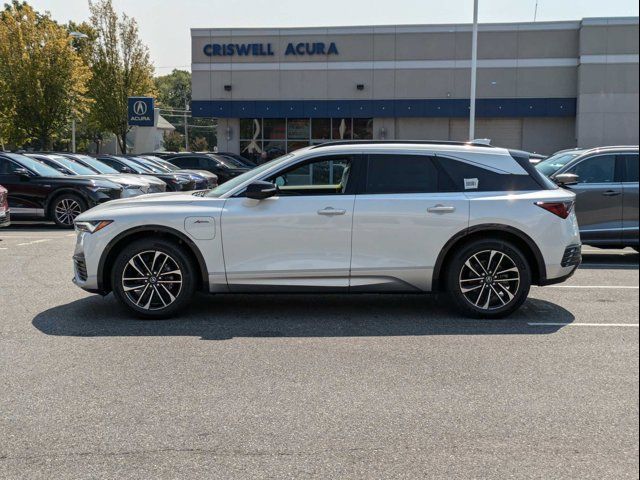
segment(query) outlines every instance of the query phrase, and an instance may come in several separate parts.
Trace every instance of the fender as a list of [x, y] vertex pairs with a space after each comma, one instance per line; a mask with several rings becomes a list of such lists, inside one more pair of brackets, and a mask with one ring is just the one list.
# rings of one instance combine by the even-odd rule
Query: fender
[[546, 282], [546, 265], [544, 261], [544, 257], [535, 243], [528, 235], [517, 228], [501, 224], [482, 224], [469, 227], [453, 235], [446, 243], [439, 254], [433, 269], [432, 286], [432, 292], [440, 288], [441, 269], [448, 254], [454, 246], [467, 237], [479, 232], [486, 231], [500, 231], [513, 235], [526, 244], [534, 256], [539, 276], [538, 283]]
[[185, 243], [196, 258], [201, 276], [203, 291], [209, 292], [209, 285], [208, 270], [203, 256], [196, 244], [187, 236], [181, 232], [170, 227], [159, 225], [145, 225], [143, 226], [135, 227], [120, 233], [109, 242], [103, 251], [99, 261], [97, 275], [98, 291], [106, 293], [103, 280], [105, 263], [113, 247], [123, 240], [137, 234], [147, 232], [149, 233], [160, 232], [175, 236]]
[[87, 204], [90, 209], [93, 205], [93, 200], [81, 189], [76, 189], [69, 187], [63, 186], [52, 191], [46, 198], [44, 203], [44, 207], [45, 215], [48, 215], [49, 210], [51, 203], [53, 199], [61, 194], [69, 193], [77, 196], [82, 198]]

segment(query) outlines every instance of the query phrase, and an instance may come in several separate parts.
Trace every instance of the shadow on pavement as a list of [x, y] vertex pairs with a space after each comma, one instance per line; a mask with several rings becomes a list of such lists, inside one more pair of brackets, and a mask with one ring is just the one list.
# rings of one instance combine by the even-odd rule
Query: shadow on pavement
[[433, 295], [240, 295], [197, 296], [191, 307], [178, 319], [154, 321], [133, 319], [115, 299], [112, 294], [105, 298], [93, 296], [55, 307], [37, 315], [32, 322], [36, 328], [47, 335], [89, 337], [114, 336], [192, 336], [207, 340], [223, 340], [238, 337], [351, 337], [382, 336], [547, 334], [556, 332], [561, 326], [529, 326], [528, 322], [572, 323], [575, 317], [562, 307], [540, 299], [529, 299], [517, 313], [507, 319], [497, 320], [476, 320], [463, 318], [446, 308], [446, 298]]
[[610, 269], [614, 270], [619, 269], [637, 270], [639, 266], [640, 255], [633, 250], [629, 249], [624, 251], [618, 251], [614, 253], [607, 253], [606, 250], [596, 253], [587, 253], [583, 252], [582, 256], [583, 258], [582, 263], [580, 266], [581, 269]]

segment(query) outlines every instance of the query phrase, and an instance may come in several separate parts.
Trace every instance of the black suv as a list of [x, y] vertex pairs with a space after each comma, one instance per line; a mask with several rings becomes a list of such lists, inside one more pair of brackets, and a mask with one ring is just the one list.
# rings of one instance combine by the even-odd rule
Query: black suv
[[0, 182], [8, 191], [8, 201], [13, 219], [42, 219], [51, 220], [61, 227], [72, 228], [75, 217], [84, 211], [104, 202], [121, 197], [123, 191], [122, 187], [110, 181], [80, 176], [66, 176], [57, 170], [35, 159], [19, 154], [0, 152]]
[[217, 175], [218, 179], [218, 184], [222, 184], [230, 179], [235, 177], [250, 170], [235, 160], [213, 154], [201, 153], [180, 153], [165, 159], [166, 160], [182, 169], [196, 169], [209, 171]]

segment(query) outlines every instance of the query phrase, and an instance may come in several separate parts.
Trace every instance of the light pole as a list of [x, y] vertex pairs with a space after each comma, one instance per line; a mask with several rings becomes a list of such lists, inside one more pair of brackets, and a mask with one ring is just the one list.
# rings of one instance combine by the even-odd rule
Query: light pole
[[478, 25], [478, 0], [474, 0], [473, 26], [472, 33], [472, 49], [471, 70], [470, 103], [469, 126], [469, 140], [472, 141], [475, 137], [475, 123], [476, 101], [476, 88], [477, 66], [477, 47]]
[[[75, 114], [72, 113], [72, 153], [76, 153], [76, 123]], [[68, 34], [75, 39], [85, 39], [90, 38], [85, 34], [81, 32], [73, 31]]]

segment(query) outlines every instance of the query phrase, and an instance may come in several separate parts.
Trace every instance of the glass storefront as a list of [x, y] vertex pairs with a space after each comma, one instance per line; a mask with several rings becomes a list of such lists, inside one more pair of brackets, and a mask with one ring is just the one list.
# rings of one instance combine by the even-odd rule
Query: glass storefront
[[240, 154], [261, 163], [261, 156], [264, 151], [267, 159], [275, 158], [289, 152], [311, 145], [323, 143], [332, 140], [367, 140], [373, 138], [373, 118], [304, 118], [274, 119], [250, 118], [248, 119], [240, 119]]

